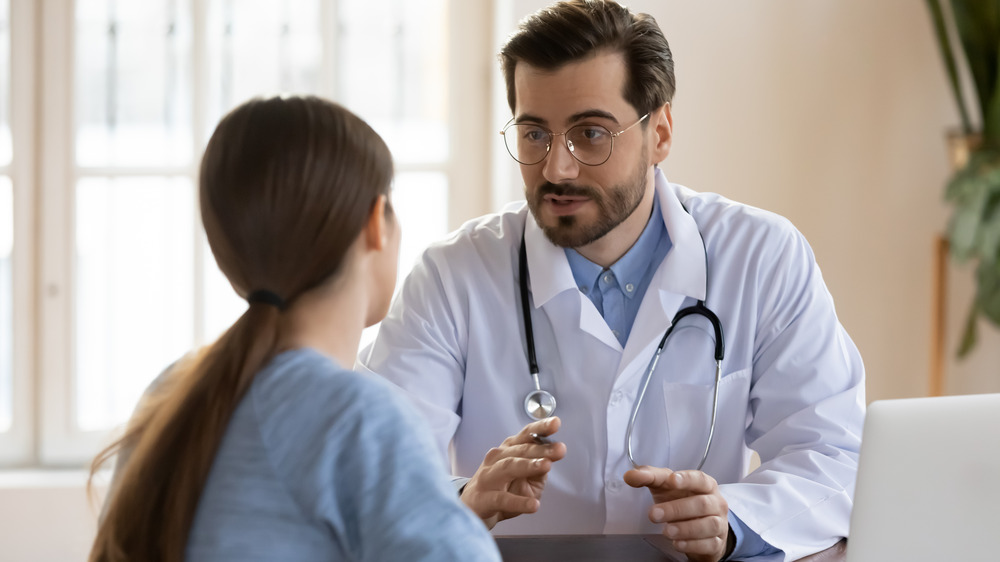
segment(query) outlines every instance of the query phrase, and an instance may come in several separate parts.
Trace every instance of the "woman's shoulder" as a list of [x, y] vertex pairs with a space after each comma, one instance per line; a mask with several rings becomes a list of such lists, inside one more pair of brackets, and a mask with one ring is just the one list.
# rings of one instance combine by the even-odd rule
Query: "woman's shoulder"
[[350, 411], [371, 400], [394, 400], [391, 385], [380, 378], [364, 375], [341, 365], [335, 359], [309, 348], [302, 348], [284, 352], [278, 355], [259, 372], [251, 388], [257, 408], [275, 408], [296, 410], [305, 415], [316, 415], [315, 411], [310, 412], [310, 405], [320, 405], [326, 410]]
[[332, 358], [312, 349], [304, 348], [284, 352], [275, 357], [257, 376], [249, 391], [254, 413], [263, 431], [279, 440], [288, 438], [290, 434], [313, 433], [316, 438], [322, 433], [359, 429], [358, 424], [413, 424], [412, 407], [392, 384], [382, 378], [359, 373], [339, 364]]

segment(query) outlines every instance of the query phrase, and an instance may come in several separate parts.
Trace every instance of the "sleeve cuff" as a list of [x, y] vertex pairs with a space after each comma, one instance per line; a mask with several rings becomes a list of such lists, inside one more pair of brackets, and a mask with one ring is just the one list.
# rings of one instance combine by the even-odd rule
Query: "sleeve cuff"
[[756, 532], [751, 529], [731, 511], [728, 512], [728, 520], [731, 532], [735, 538], [736, 545], [732, 552], [726, 560], [748, 558], [756, 556], [775, 554], [782, 551], [774, 547], [762, 539]]
[[463, 477], [457, 476], [451, 476], [451, 482], [457, 494], [461, 496], [463, 490], [466, 484], [469, 482], [470, 478]]

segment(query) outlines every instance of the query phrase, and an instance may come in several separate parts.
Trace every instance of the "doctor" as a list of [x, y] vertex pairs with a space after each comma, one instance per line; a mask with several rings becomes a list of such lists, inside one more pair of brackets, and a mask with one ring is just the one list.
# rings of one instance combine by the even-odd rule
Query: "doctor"
[[[472, 221], [427, 251], [404, 284], [373, 344], [359, 355], [359, 364], [405, 388], [432, 425], [440, 452], [462, 479], [461, 499], [500, 534], [594, 534], [662, 532], [695, 561], [762, 556], [791, 560], [828, 547], [847, 535], [864, 409], [864, 369], [857, 349], [841, 326], [809, 245], [791, 223], [777, 215], [668, 182], [656, 165], [668, 156], [672, 140], [673, 63], [668, 44], [654, 20], [608, 1], [576, 0], [551, 6], [524, 21], [500, 52], [513, 117], [502, 134], [524, 180], [526, 201]], [[725, 338], [720, 382], [716, 383], [717, 333], [704, 314], [679, 319], [652, 370], [654, 354], [677, 311], [700, 302], [718, 317]], [[555, 397], [555, 416], [535, 422], [526, 412], [525, 397], [539, 388]], [[528, 305], [521, 311], [521, 271], [526, 275]], [[538, 361], [537, 385], [529, 369], [529, 347]], [[629, 419], [648, 374], [648, 384], [633, 423]], [[760, 454], [761, 466], [748, 474], [752, 450]], [[536, 443], [531, 434], [550, 435], [554, 443]], [[526, 268], [518, 264], [523, 238]], [[629, 446], [639, 469], [629, 462]]]

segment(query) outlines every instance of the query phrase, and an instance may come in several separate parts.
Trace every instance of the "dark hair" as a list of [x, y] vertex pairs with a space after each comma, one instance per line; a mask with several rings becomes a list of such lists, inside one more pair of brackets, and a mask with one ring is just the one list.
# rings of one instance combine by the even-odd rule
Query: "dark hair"
[[554, 70], [602, 51], [621, 52], [626, 64], [626, 79], [623, 96], [636, 110], [639, 115], [649, 112], [671, 100], [675, 91], [675, 82], [672, 55], [667, 41], [653, 17], [647, 14], [634, 14], [617, 2], [605, 0], [569, 0], [547, 7], [524, 19], [500, 51], [501, 67], [504, 75], [510, 108], [514, 112], [516, 99], [514, 77], [516, 63], [523, 62], [540, 69]]
[[[380, 197], [389, 193], [393, 173], [391, 156], [384, 142], [364, 121], [337, 104], [316, 97], [279, 97], [247, 101], [222, 119], [211, 138], [202, 159], [199, 186], [202, 219], [210, 246], [219, 266], [241, 296], [260, 290], [270, 291], [289, 304], [304, 293], [337, 277], [347, 254], [367, 222]], [[138, 409], [123, 437], [95, 458], [91, 474], [122, 448], [131, 450], [106, 507], [91, 554], [91, 561], [126, 560], [183, 560], [187, 538], [207, 476], [231, 416], [259, 370], [275, 353], [280, 309], [264, 302], [250, 302], [248, 310], [213, 345], [176, 363], [159, 388]]]

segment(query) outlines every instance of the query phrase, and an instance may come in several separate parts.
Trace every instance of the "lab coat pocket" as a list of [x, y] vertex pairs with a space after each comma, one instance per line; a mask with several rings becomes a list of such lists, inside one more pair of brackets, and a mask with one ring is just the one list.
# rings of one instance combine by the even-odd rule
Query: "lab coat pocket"
[[[663, 382], [662, 387], [667, 429], [670, 441], [669, 467], [676, 470], [696, 468], [703, 457], [711, 431], [714, 390], [714, 384], [699, 384]], [[716, 420], [710, 451], [702, 470], [717, 476], [729, 476], [731, 472], [739, 477], [749, 453], [744, 444], [744, 435], [748, 417], [751, 368], [746, 368], [722, 376], [719, 386]]]

